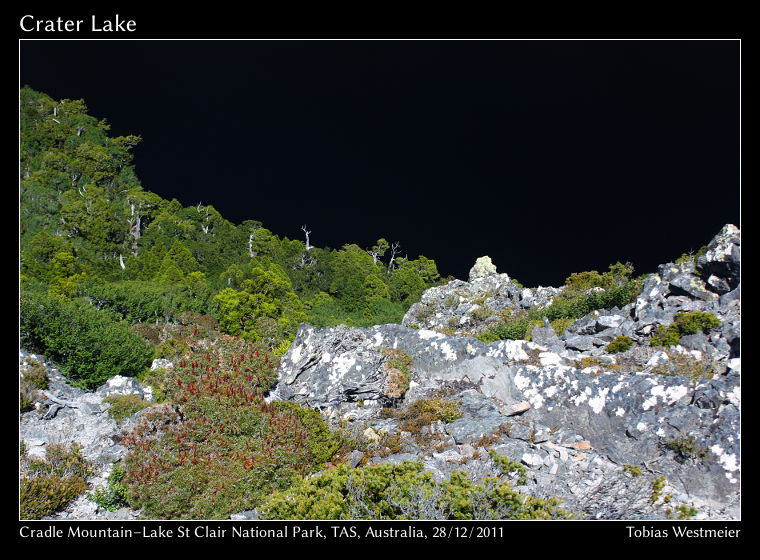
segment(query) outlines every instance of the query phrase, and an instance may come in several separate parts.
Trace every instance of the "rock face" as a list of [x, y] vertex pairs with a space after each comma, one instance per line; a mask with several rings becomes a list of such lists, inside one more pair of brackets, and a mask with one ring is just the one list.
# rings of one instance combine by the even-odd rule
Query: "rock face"
[[[509, 340], [486, 344], [474, 338], [446, 335], [430, 329], [453, 317], [459, 321], [470, 313], [458, 311], [462, 306], [481, 305], [490, 308], [522, 305], [526, 299], [548, 301], [559, 289], [521, 290], [504, 275], [496, 274], [430, 289], [404, 319], [404, 325], [383, 325], [364, 329], [340, 327], [319, 330], [304, 324], [280, 365], [280, 382], [269, 398], [295, 400], [324, 411], [328, 417], [345, 420], [366, 431], [405, 434], [396, 420], [378, 414], [384, 406], [402, 407], [417, 400], [441, 395], [457, 403], [464, 415], [449, 423], [438, 421], [422, 429], [437, 442], [432, 448], [410, 437], [392, 454], [372, 457], [373, 462], [420, 460], [435, 476], [447, 476], [455, 468], [467, 470], [474, 478], [492, 475], [496, 468], [489, 454], [476, 451], [481, 448], [523, 463], [530, 474], [521, 491], [543, 497], [552, 495], [591, 518], [653, 518], [671, 515], [677, 505], [697, 508], [698, 518], [731, 519], [739, 516], [740, 337], [739, 231], [726, 225], [697, 263], [665, 264], [647, 280], [636, 302], [620, 309], [598, 311], [573, 323], [560, 337], [546, 324], [533, 330], [533, 341]], [[649, 339], [658, 326], [672, 323], [678, 311], [707, 311], [720, 318], [722, 327], [682, 338], [680, 347], [650, 348]], [[411, 357], [411, 382], [401, 402], [386, 393], [388, 348]], [[606, 344], [622, 334], [632, 339], [632, 348], [619, 354], [606, 353]], [[652, 494], [656, 477], [665, 477], [669, 506]], [[482, 304], [468, 303], [466, 299], [486, 296]], [[435, 310], [421, 318], [422, 305]]]

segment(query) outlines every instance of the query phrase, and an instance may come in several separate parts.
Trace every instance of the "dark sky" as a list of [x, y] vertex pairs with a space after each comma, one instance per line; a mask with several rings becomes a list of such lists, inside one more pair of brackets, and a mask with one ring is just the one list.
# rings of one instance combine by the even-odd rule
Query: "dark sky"
[[348, 242], [368, 246], [380, 237], [399, 242], [410, 258], [422, 254], [436, 260], [442, 273], [464, 278], [477, 256], [490, 255], [498, 268], [528, 285], [560, 285], [569, 272], [606, 268], [612, 262], [629, 260], [643, 273], [707, 242], [727, 222], [739, 223], [739, 41], [719, 41], [34, 41], [21, 41], [20, 82], [57, 98], [83, 98], [94, 116], [108, 119], [115, 135], [140, 134], [144, 141], [135, 151], [135, 166], [145, 188], [185, 204], [210, 203], [232, 222], [255, 218], [279, 235], [301, 238], [300, 225], [308, 224], [313, 245], [338, 247]]

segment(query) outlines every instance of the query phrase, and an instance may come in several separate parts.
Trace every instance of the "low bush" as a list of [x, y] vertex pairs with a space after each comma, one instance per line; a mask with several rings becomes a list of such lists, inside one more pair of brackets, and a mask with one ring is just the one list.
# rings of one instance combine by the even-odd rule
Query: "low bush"
[[26, 520], [40, 519], [54, 513], [87, 490], [87, 480], [92, 473], [91, 466], [81, 454], [81, 449], [76, 446], [66, 446], [53, 444], [46, 447], [46, 454], [44, 459], [29, 458], [26, 454], [25, 449], [21, 449], [20, 518]]
[[256, 507], [265, 497], [278, 490], [284, 490], [306, 475], [321, 469], [341, 449], [342, 439], [330, 432], [319, 413], [291, 403], [266, 403], [264, 396], [277, 380], [277, 359], [267, 352], [262, 344], [251, 344], [229, 337], [219, 337], [215, 351], [196, 353], [177, 363], [173, 371], [152, 372], [151, 382], [163, 393], [166, 403], [143, 412], [140, 423], [123, 439], [129, 450], [125, 462], [126, 475], [123, 480], [130, 505], [141, 509], [146, 517], [157, 519], [227, 519], [230, 514]]
[[142, 399], [136, 394], [121, 395], [113, 394], [103, 399], [103, 402], [111, 405], [108, 411], [109, 416], [118, 422], [120, 422], [127, 418], [148, 407], [151, 403]]
[[558, 499], [543, 500], [522, 494], [513, 489], [511, 483], [488, 477], [480, 484], [475, 484], [463, 471], [454, 471], [450, 478], [439, 482], [429, 473], [422, 472], [422, 463], [406, 462], [399, 465], [383, 464], [354, 469], [343, 466], [329, 470], [318, 476], [300, 480], [289, 489], [273, 494], [259, 509], [264, 519], [370, 519], [383, 520], [406, 519], [566, 519], [572, 517], [571, 513], [561, 508]]
[[626, 336], [618, 336], [608, 344], [606, 348], [607, 352], [612, 353], [619, 353], [624, 352], [631, 348], [634, 343], [632, 339]]
[[96, 388], [114, 375], [135, 376], [151, 363], [152, 352], [148, 344], [125, 323], [113, 319], [109, 314], [101, 312], [84, 302], [67, 300], [56, 296], [29, 293], [22, 295], [20, 303], [20, 330], [26, 346], [40, 351], [61, 364], [61, 370], [75, 385], [88, 389]]
[[448, 423], [452, 422], [463, 416], [463, 412], [460, 407], [459, 403], [438, 398], [432, 399], [421, 399], [414, 402], [409, 406], [402, 410], [384, 409], [383, 415], [397, 418], [402, 420], [401, 429], [415, 434], [419, 434], [423, 426], [429, 425], [437, 421]]
[[661, 325], [657, 330], [650, 340], [650, 346], [657, 347], [668, 347], [680, 344], [681, 338], [683, 336], [696, 334], [700, 332], [707, 333], [712, 329], [721, 327], [721, 321], [713, 314], [706, 312], [680, 312], [676, 314], [673, 324], [666, 326]]

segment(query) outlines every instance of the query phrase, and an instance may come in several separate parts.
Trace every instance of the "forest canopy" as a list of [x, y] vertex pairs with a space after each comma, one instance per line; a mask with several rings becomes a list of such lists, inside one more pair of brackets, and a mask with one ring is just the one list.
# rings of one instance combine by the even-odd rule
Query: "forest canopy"
[[[20, 93], [20, 246], [22, 301], [34, 299], [22, 309], [38, 309], [45, 302], [58, 301], [56, 309], [86, 304], [112, 322], [132, 325], [177, 323], [188, 313], [215, 320], [222, 331], [284, 352], [302, 321], [320, 327], [344, 324], [357, 327], [400, 321], [408, 307], [420, 298], [423, 291], [441, 281], [435, 262], [420, 255], [416, 260], [400, 256], [400, 243], [380, 238], [371, 248], [349, 243], [338, 249], [311, 246], [305, 225], [305, 241], [280, 236], [264, 227], [265, 207], [260, 210], [263, 215], [235, 224], [225, 219], [212, 205], [185, 206], [175, 199], [167, 200], [143, 187], [132, 162], [132, 150], [141, 140], [140, 135], [110, 136], [108, 122], [89, 115], [84, 100], [56, 99], [25, 86]], [[30, 323], [22, 316], [22, 336], [44, 345], [23, 329]], [[55, 353], [55, 348], [39, 348]]]

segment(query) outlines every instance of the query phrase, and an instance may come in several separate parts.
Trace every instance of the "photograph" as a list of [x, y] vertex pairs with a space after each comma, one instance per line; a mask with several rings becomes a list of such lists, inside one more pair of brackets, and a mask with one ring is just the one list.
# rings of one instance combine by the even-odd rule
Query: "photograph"
[[741, 537], [740, 329], [742, 38], [657, 38], [255, 37], [217, 35], [175, 38], [141, 30], [141, 19], [100, 10], [92, 15], [19, 14], [19, 538], [286, 538], [323, 540], [460, 539], [501, 542], [522, 532], [571, 534], [606, 526], [629, 540]]

